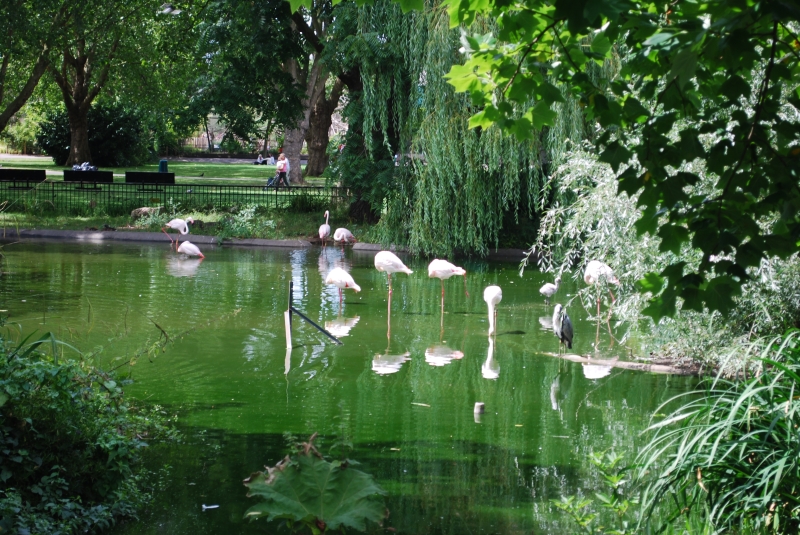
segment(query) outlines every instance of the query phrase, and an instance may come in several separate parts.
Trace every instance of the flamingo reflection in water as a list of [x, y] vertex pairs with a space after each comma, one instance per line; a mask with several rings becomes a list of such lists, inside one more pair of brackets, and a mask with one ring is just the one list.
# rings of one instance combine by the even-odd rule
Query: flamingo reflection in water
[[489, 343], [487, 358], [481, 368], [481, 372], [484, 379], [495, 380], [499, 377], [500, 367], [498, 362], [494, 358], [494, 340], [492, 336], [488, 337]]
[[608, 366], [596, 364], [589, 364], [583, 363], [582, 366], [584, 375], [586, 379], [594, 380], [602, 378], [610, 375], [613, 366]]
[[387, 348], [387, 353], [383, 354], [376, 354], [373, 359], [372, 364], [372, 371], [380, 375], [386, 375], [398, 372], [401, 368], [404, 362], [411, 360], [410, 355], [412, 354], [408, 351], [402, 354], [389, 355]]
[[192, 277], [196, 274], [203, 259], [199, 258], [188, 258], [171, 256], [171, 257], [167, 259], [167, 265], [166, 265], [168, 274], [175, 277]]
[[401, 354], [389, 354], [391, 343], [391, 301], [392, 295], [390, 291], [388, 299], [387, 328], [387, 339], [388, 341], [386, 351], [382, 354], [376, 354], [373, 359], [372, 364], [372, 370], [379, 375], [386, 375], [398, 372], [401, 368], [404, 362], [409, 361], [411, 353], [407, 351]]
[[448, 364], [454, 360], [462, 359], [464, 357], [464, 353], [460, 351], [452, 349], [442, 343], [436, 344], [426, 349], [425, 354], [426, 362], [432, 366], [440, 367]]
[[353, 328], [359, 321], [361, 317], [357, 316], [351, 318], [347, 318], [340, 316], [335, 319], [325, 322], [325, 329], [337, 338], [340, 338], [348, 335]]

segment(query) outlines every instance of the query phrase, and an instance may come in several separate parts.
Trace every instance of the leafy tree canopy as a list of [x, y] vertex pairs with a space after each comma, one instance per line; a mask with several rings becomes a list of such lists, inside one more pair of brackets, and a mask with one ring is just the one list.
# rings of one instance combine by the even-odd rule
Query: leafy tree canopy
[[[602, 161], [609, 163], [617, 174], [618, 192], [636, 196], [643, 213], [636, 225], [638, 233], [658, 235], [663, 250], [678, 253], [687, 246], [702, 251], [702, 261], [691, 265], [679, 259], [659, 273], [650, 273], [640, 283], [641, 290], [653, 293], [647, 313], [657, 319], [674, 313], [678, 297], [687, 309], [728, 311], [749, 276], [746, 270], [773, 256], [785, 257], [797, 251], [800, 243], [800, 187], [797, 174], [800, 160], [800, 87], [797, 83], [800, 7], [796, 2], [764, 0], [659, 3], [633, 0], [524, 0], [512, 3], [502, 0], [447, 0], [452, 26], [467, 25], [486, 17], [497, 22], [496, 32], [466, 37], [465, 64], [453, 66], [447, 78], [457, 90], [468, 93], [475, 108], [470, 125], [485, 129], [494, 126], [523, 140], [554, 123], [554, 105], [564, 99], [561, 89], [579, 101], [588, 117], [603, 129], [595, 142]], [[623, 56], [623, 70], [607, 87], [599, 87], [586, 72], [591, 63], [601, 63], [615, 54]], [[697, 160], [705, 163], [706, 173], [717, 181], [713, 188], [698, 188], [699, 176], [681, 167]], [[422, 7], [420, 0], [398, 0], [405, 9]]]

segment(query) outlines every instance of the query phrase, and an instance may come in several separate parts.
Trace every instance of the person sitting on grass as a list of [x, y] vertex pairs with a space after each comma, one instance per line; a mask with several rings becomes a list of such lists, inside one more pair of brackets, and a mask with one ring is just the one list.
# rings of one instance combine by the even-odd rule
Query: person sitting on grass
[[263, 165], [265, 162], [265, 160], [261, 154], [259, 154], [257, 159], [258, 160], [253, 163], [256, 165]]

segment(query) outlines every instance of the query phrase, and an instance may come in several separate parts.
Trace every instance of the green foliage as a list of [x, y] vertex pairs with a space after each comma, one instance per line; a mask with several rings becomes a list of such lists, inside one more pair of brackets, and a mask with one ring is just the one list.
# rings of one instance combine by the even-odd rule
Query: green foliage
[[[121, 167], [138, 165], [148, 160], [150, 156], [142, 115], [137, 111], [115, 103], [106, 104], [100, 103], [91, 108], [88, 115], [89, 127], [89, 143], [94, 165], [106, 167]], [[44, 152], [53, 158], [57, 165], [64, 165], [69, 155], [70, 145], [70, 127], [66, 111], [60, 110], [48, 114], [40, 125], [40, 130], [37, 136], [37, 142]]]
[[[564, 0], [553, 2], [538, 0], [516, 3], [454, 0], [448, 4], [452, 24], [476, 24], [482, 15], [498, 19], [497, 40], [469, 37], [470, 57], [464, 66], [455, 65], [448, 76], [455, 89], [467, 93], [478, 110], [472, 122], [495, 126], [522, 139], [536, 123], [537, 108], [549, 112], [560, 97], [548, 88], [553, 79], [562, 84], [584, 106], [588, 117], [606, 130], [595, 140], [602, 161], [609, 163], [617, 174], [619, 191], [637, 196], [643, 210], [637, 226], [638, 233], [658, 234], [670, 249], [687, 245], [701, 253], [701, 263], [686, 272], [676, 263], [659, 273], [663, 283], [646, 312], [655, 318], [674, 313], [676, 299], [681, 298], [686, 308], [729, 311], [748, 276], [746, 270], [773, 256], [784, 258], [796, 251], [800, 237], [800, 196], [797, 173], [800, 101], [792, 81], [799, 74], [794, 44], [800, 11], [795, 5], [749, 0], [732, 9], [724, 2], [658, 5], [646, 2], [607, 0], [584, 5]], [[607, 59], [620, 41], [625, 65], [607, 91], [586, 75], [588, 66]], [[716, 178], [715, 187], [703, 192], [691, 191], [699, 177], [675, 168], [698, 159], [706, 163], [708, 172]], [[725, 263], [712, 260], [725, 255]]]
[[[240, 0], [215, 0], [208, 4], [198, 30], [200, 37], [197, 54], [207, 59], [197, 81], [199, 90], [193, 99], [192, 107], [219, 114], [229, 133], [243, 140], [266, 139], [275, 127], [290, 127], [300, 113], [301, 93], [284, 67], [288, 59], [304, 54], [297, 33], [292, 30], [289, 18], [291, 14], [285, 2], [251, 2]], [[229, 143], [234, 141], [229, 135], [225, 139]]]
[[800, 420], [800, 404], [797, 391], [800, 380], [800, 331], [792, 330], [784, 336], [754, 345], [751, 350], [755, 352], [763, 366], [755, 376], [744, 381], [708, 380], [706, 394], [696, 399], [689, 395], [680, 409], [650, 427], [652, 439], [640, 453], [639, 461], [641, 473], [651, 471], [659, 475], [642, 497], [643, 505], [650, 511], [660, 504], [672, 507], [669, 520], [701, 509], [707, 512], [708, 521], [716, 530], [728, 532], [748, 528], [761, 533], [796, 533], [800, 527], [800, 506], [796, 495], [800, 481], [800, 436], [797, 431]]
[[[555, 506], [569, 515], [579, 527], [582, 533], [588, 534], [601, 533], [611, 535], [621, 535], [637, 532], [633, 529], [635, 516], [638, 511], [638, 500], [634, 497], [627, 497], [631, 491], [625, 487], [630, 485], [629, 473], [630, 467], [620, 466], [623, 456], [605, 452], [591, 454], [591, 461], [597, 469], [607, 491], [595, 494], [596, 500], [574, 496], [563, 497], [559, 500], [550, 500]], [[611, 515], [601, 515], [594, 509], [597, 504], [601, 510], [609, 511]], [[602, 519], [608, 521], [611, 525], [601, 525]]]
[[[800, 240], [800, 193], [797, 173], [800, 150], [800, 90], [796, 83], [800, 68], [796, 48], [800, 9], [795, 3], [743, 0], [733, 10], [727, 2], [685, 2], [665, 4], [630, 0], [600, 0], [593, 2], [534, 0], [512, 3], [501, 0], [448, 0], [449, 26], [470, 25], [474, 35], [465, 38], [466, 63], [440, 55], [453, 66], [447, 76], [453, 87], [469, 97], [472, 108], [471, 127], [484, 132], [494, 127], [521, 140], [531, 139], [533, 132], [552, 124], [563, 95], [553, 85], [558, 84], [580, 103], [589, 119], [605, 130], [594, 140], [602, 162], [610, 164], [617, 176], [619, 191], [637, 195], [643, 209], [636, 228], [639, 234], [658, 235], [672, 251], [687, 245], [701, 254], [701, 262], [691, 270], [677, 261], [649, 279], [654, 293], [646, 312], [656, 319], [675, 313], [678, 298], [690, 309], [729, 312], [748, 277], [746, 270], [771, 257], [786, 258], [797, 251]], [[624, 55], [623, 68], [609, 85], [598, 84], [588, 72], [618, 52]], [[701, 192], [692, 191], [699, 177], [675, 168], [698, 160], [706, 164], [709, 174], [716, 178], [714, 188]], [[488, 33], [484, 19], [496, 21], [497, 26]], [[399, 1], [407, 9], [420, 3]], [[440, 73], [427, 70], [428, 80]]]
[[[64, 359], [60, 354], [64, 345], [48, 333], [35, 343], [13, 346], [0, 338], [0, 480], [4, 483], [0, 495], [0, 528], [3, 532], [47, 534], [88, 532], [108, 528], [122, 518], [135, 516], [136, 512], [150, 497], [144, 489], [148, 476], [139, 463], [140, 453], [147, 440], [168, 437], [173, 434], [158, 407], [148, 410], [125, 401], [122, 388], [115, 378], [83, 362]], [[45, 348], [50, 350], [49, 356], [44, 353]]]
[[[577, 147], [564, 152], [564, 164], [554, 170], [549, 185], [556, 200], [541, 214], [539, 233], [528, 259], [536, 260], [541, 269], [562, 274], [571, 272], [580, 285], [576, 297], [591, 314], [596, 310], [595, 300], [601, 298], [611, 305], [608, 292], [602, 285], [586, 286], [582, 283], [583, 267], [590, 260], [599, 259], [611, 266], [622, 283], [619, 292], [613, 287], [617, 299], [613, 306], [613, 316], [629, 330], [620, 339], [639, 338], [641, 354], [656, 353], [690, 365], [693, 358], [713, 367], [726, 366], [725, 373], [750, 365], [736, 349], [747, 344], [752, 337], [779, 335], [789, 328], [800, 326], [800, 297], [796, 290], [800, 282], [800, 258], [797, 254], [785, 259], [771, 258], [748, 270], [748, 282], [742, 286], [741, 294], [733, 298], [736, 307], [725, 317], [718, 312], [696, 312], [677, 305], [672, 318], [662, 318], [659, 322], [641, 321], [642, 312], [648, 305], [647, 292], [661, 289], [663, 281], [647, 272], [660, 271], [678, 262], [692, 270], [703, 260], [700, 252], [683, 243], [679, 249], [664, 247], [664, 241], [636, 233], [635, 222], [642, 216], [635, 196], [617, 195], [615, 174], [608, 164], [603, 163], [586, 147]], [[681, 171], [695, 173], [699, 177], [698, 190], [712, 187], [716, 179], [707, 175], [701, 162], [682, 166]]]
[[269, 520], [286, 519], [290, 526], [299, 524], [298, 529], [306, 529], [315, 534], [349, 528], [364, 532], [367, 522], [381, 523], [387, 515], [383, 497], [386, 493], [374, 480], [372, 476], [354, 468], [354, 461], [329, 461], [324, 459], [313, 445], [315, 433], [302, 448], [273, 467], [267, 469], [267, 473], [256, 472], [244, 481], [249, 490], [248, 497], [256, 497], [263, 501], [249, 509], [244, 516], [253, 519], [265, 517]]

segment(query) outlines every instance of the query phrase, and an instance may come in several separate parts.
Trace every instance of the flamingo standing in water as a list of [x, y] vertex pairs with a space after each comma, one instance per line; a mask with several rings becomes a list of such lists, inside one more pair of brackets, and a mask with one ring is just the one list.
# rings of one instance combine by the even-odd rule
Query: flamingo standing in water
[[443, 280], [448, 279], [454, 275], [464, 275], [465, 293], [468, 298], [470, 296], [466, 290], [466, 271], [464, 268], [456, 266], [446, 261], [446, 260], [435, 259], [428, 265], [428, 273], [430, 278], [439, 278], [441, 283], [442, 303], [444, 299], [444, 291]]
[[549, 307], [550, 298], [557, 292], [559, 285], [561, 281], [561, 277], [559, 275], [555, 280], [555, 284], [549, 283], [544, 284], [539, 290], [541, 294], [545, 296], [546, 303]]
[[179, 245], [177, 252], [185, 254], [188, 256], [198, 256], [201, 258], [205, 258], [199, 248], [187, 240]]
[[167, 227], [168, 228], [179, 231], [181, 235], [185, 235], [189, 233], [189, 228], [188, 224], [193, 224], [194, 222], [193, 218], [189, 217], [186, 220], [178, 218], [173, 219], [168, 222], [165, 227], [162, 227], [162, 231], [167, 235], [173, 245], [174, 244], [177, 248], [178, 242], [178, 238], [173, 242], [172, 238], [166, 231]]
[[[584, 274], [584, 282], [589, 285], [594, 285], [601, 281], [606, 281], [616, 285], [620, 284], [619, 280], [614, 274], [613, 270], [607, 265], [601, 262], [592, 259], [586, 266]], [[600, 299], [598, 294], [597, 301], [597, 312], [599, 318], [600, 312]], [[609, 292], [612, 300], [612, 304], [615, 303], [615, 297], [609, 288]]]
[[340, 305], [341, 306], [343, 298], [342, 290], [349, 288], [359, 293], [361, 289], [355, 282], [351, 275], [341, 268], [333, 268], [328, 274], [325, 280], [326, 285], [334, 285], [339, 289]]
[[414, 273], [394, 254], [388, 251], [379, 251], [374, 258], [374, 265], [379, 272], [386, 272], [388, 276], [389, 294], [391, 297], [392, 291], [391, 277], [393, 273], [402, 272], [408, 274]]
[[325, 219], [325, 223], [319, 227], [319, 236], [322, 241], [324, 247], [326, 239], [330, 237], [331, 228], [328, 223], [329, 215], [329, 211], [326, 210], [324, 214]]
[[335, 242], [354, 243], [357, 241], [353, 234], [349, 230], [345, 228], [337, 228], [334, 234], [333, 238]]
[[497, 314], [495, 306], [501, 302], [502, 298], [502, 292], [500, 287], [495, 285], [487, 287], [484, 291], [484, 299], [488, 306], [489, 314], [489, 335], [496, 334], [496, 318]]

